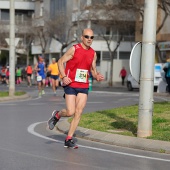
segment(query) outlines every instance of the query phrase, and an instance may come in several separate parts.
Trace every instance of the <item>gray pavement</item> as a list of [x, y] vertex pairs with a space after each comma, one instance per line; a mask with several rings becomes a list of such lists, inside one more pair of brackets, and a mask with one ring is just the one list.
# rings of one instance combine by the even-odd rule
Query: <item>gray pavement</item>
[[[94, 141], [107, 144], [131, 148], [144, 150], [157, 152], [161, 152], [165, 153], [170, 154], [170, 142], [161, 141], [148, 139], [140, 138], [136, 137], [132, 137], [115, 134], [105, 132], [101, 132], [94, 130], [78, 127], [75, 133], [75, 137]], [[69, 124], [66, 118], [65, 120], [58, 122], [58, 123], [55, 129], [53, 130], [54, 132], [58, 130], [66, 134], [69, 128]], [[93, 87], [93, 90], [99, 91], [97, 90], [108, 91], [112, 91], [116, 89], [120, 89], [126, 92], [127, 91], [126, 86], [123, 87], [118, 85], [117, 86], [113, 88], [111, 87], [105, 87], [97, 86]], [[8, 97], [6, 97], [0, 98], [0, 102], [15, 100], [20, 100], [29, 99], [30, 97], [30, 95], [26, 94], [22, 96]], [[170, 96], [169, 96], [165, 93], [154, 93], [154, 96], [161, 96], [165, 98], [165, 100], [170, 100]]]

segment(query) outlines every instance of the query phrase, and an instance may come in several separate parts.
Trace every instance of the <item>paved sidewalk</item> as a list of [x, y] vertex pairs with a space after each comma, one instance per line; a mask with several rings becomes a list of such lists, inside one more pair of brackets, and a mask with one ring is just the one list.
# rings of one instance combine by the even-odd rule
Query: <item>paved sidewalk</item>
[[[83, 138], [85, 139], [94, 141], [107, 144], [120, 146], [125, 147], [150, 151], [165, 153], [170, 154], [170, 142], [161, 141], [148, 139], [140, 138], [136, 137], [132, 137], [115, 134], [108, 133], [104, 132], [100, 132], [95, 130], [88, 129], [80, 127], [78, 127], [75, 133], [75, 137], [79, 138]], [[70, 124], [68, 123], [67, 119], [57, 123], [56, 129], [53, 131], [58, 130], [66, 134], [67, 134], [69, 127]]]

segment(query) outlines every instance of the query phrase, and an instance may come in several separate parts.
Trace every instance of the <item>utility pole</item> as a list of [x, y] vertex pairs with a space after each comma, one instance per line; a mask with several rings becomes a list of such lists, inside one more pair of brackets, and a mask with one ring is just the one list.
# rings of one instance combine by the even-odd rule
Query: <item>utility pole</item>
[[157, 0], [145, 0], [144, 9], [144, 17], [143, 32], [142, 49], [141, 68], [140, 87], [139, 106], [138, 125], [138, 129], [137, 136], [140, 137], [144, 137], [151, 136], [152, 134], [152, 126], [153, 106], [153, 89], [154, 69], [155, 48], [156, 38], [156, 31], [157, 11]]
[[9, 96], [14, 96], [15, 90], [15, 15], [14, 0], [10, 0], [10, 54], [9, 52], [10, 56], [9, 55], [10, 60], [9, 62], [10, 70], [9, 68], [10, 73], [10, 77], [9, 81], [10, 79], [9, 88]]

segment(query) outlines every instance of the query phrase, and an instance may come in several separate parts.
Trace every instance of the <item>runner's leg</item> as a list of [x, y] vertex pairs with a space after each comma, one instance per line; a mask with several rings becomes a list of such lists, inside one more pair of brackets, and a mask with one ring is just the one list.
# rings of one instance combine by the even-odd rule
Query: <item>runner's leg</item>
[[61, 109], [63, 110], [59, 111], [59, 116], [62, 117], [68, 117], [72, 116], [75, 112], [76, 100], [76, 96], [74, 95], [69, 94], [65, 94], [66, 108], [67, 109]]
[[78, 93], [77, 98], [76, 96], [76, 101], [75, 105], [76, 104], [75, 108], [75, 112], [74, 117], [70, 125], [69, 132], [68, 131], [68, 136], [71, 136], [72, 137], [79, 123], [81, 116], [82, 113], [87, 101], [87, 94], [82, 93]]
[[55, 81], [55, 88], [56, 92], [59, 85], [59, 80], [57, 78]]
[[52, 83], [52, 89], [54, 93], [56, 92], [55, 85], [55, 81], [52, 77], [51, 79]]
[[40, 80], [38, 83], [38, 87], [39, 93], [40, 93], [42, 89], [41, 90], [41, 86], [42, 82]]

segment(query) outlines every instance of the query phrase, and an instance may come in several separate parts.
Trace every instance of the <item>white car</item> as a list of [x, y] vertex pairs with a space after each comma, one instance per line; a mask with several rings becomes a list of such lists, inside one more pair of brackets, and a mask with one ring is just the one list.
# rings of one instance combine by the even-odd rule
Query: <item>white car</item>
[[129, 91], [133, 91], [133, 89], [138, 89], [139, 87], [139, 85], [137, 81], [133, 78], [131, 74], [129, 74], [127, 78], [127, 87]]
[[[161, 63], [157, 64], [155, 64], [154, 73], [154, 90], [157, 89], [158, 85], [160, 81], [161, 79], [162, 81], [163, 64]], [[131, 74], [129, 74], [127, 78], [127, 87], [129, 91], [132, 91], [134, 89], [139, 89], [139, 85], [137, 81], [133, 78]]]

